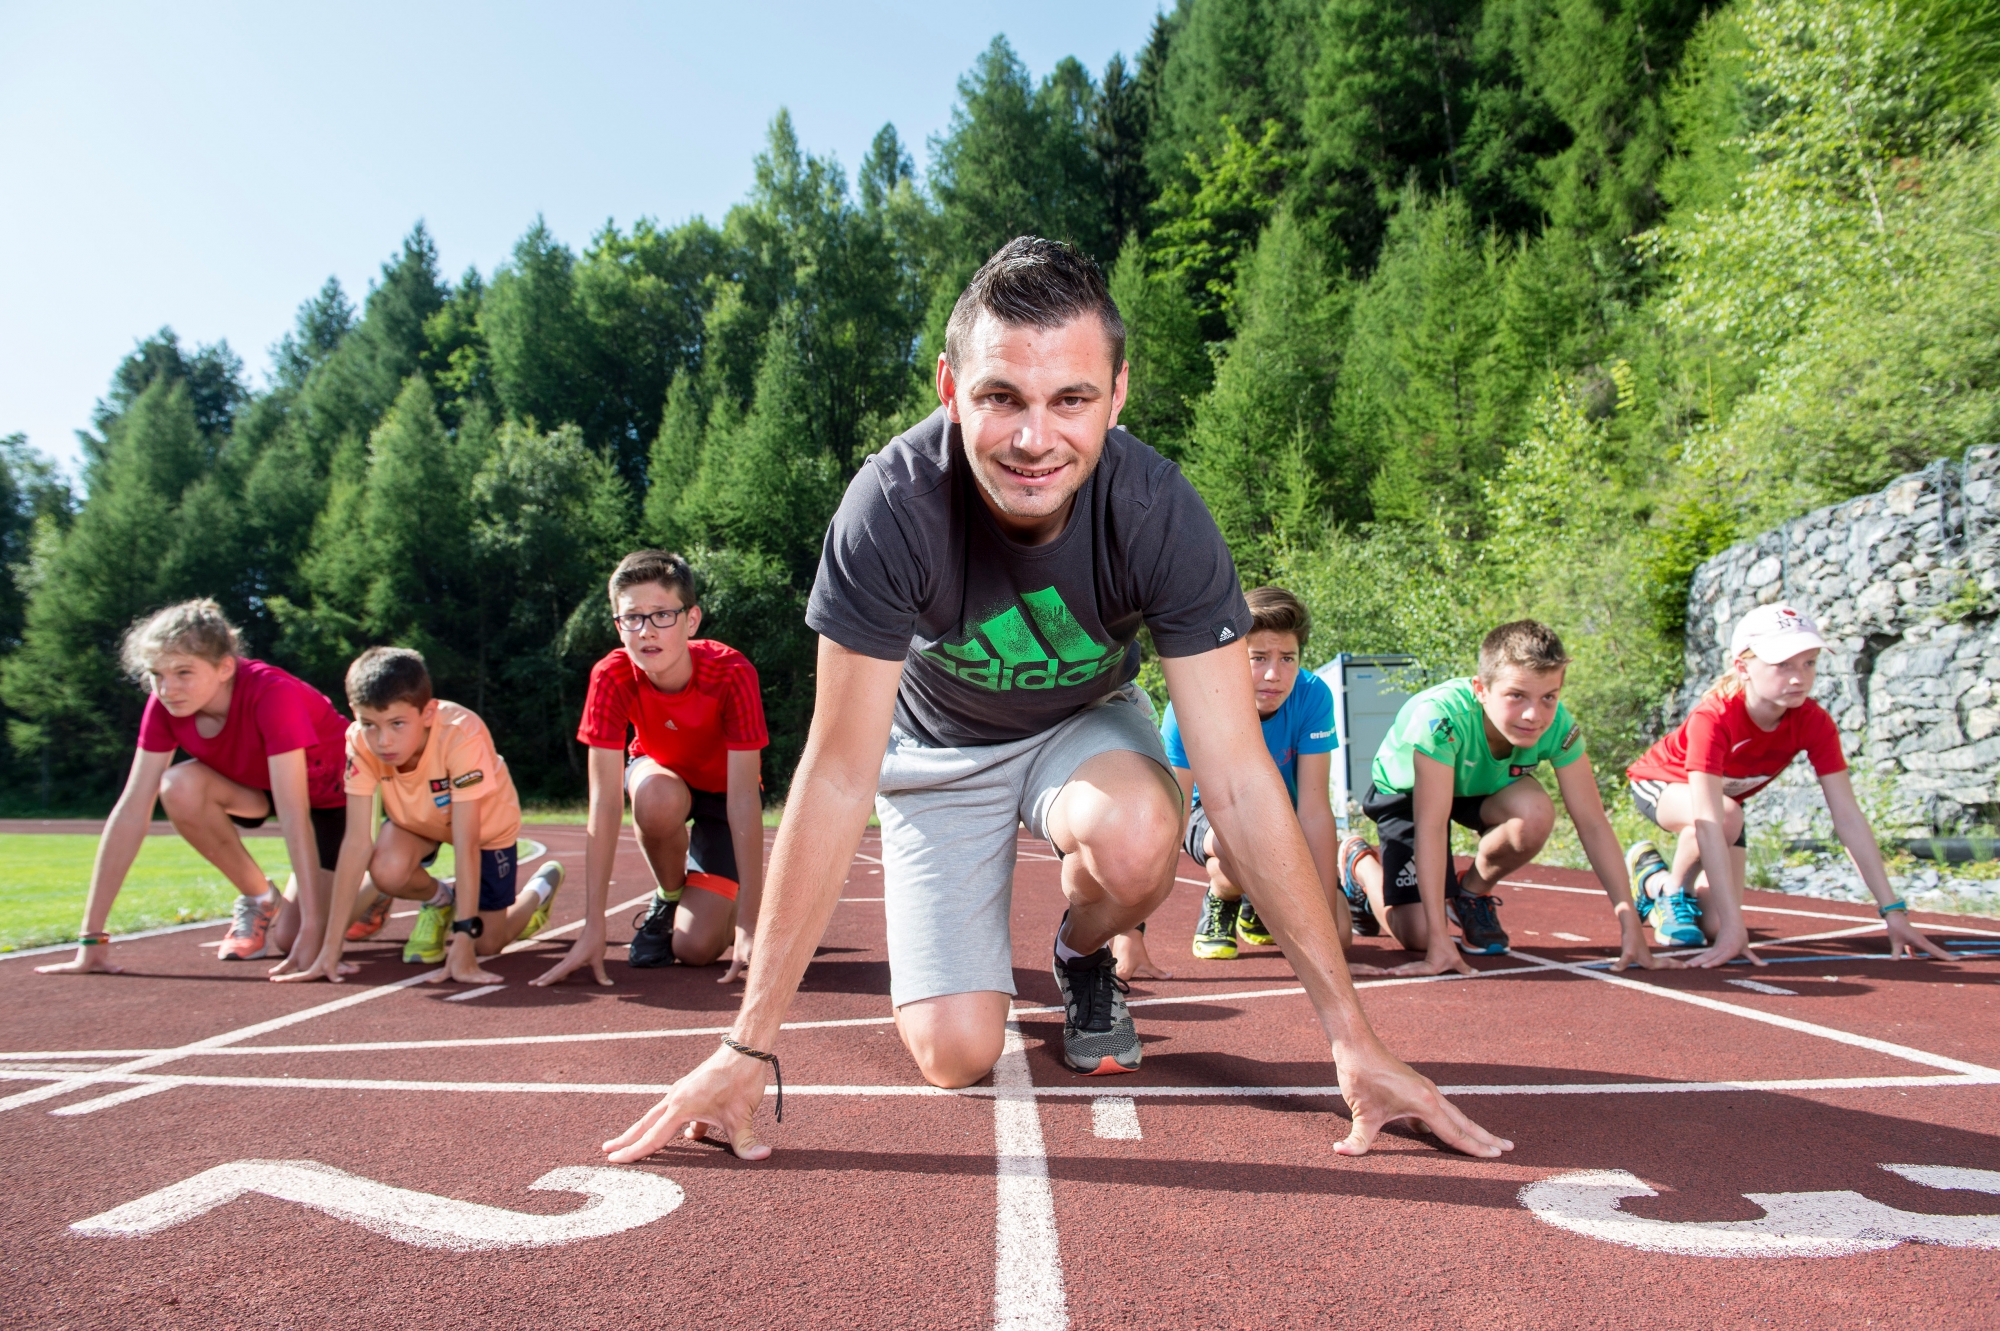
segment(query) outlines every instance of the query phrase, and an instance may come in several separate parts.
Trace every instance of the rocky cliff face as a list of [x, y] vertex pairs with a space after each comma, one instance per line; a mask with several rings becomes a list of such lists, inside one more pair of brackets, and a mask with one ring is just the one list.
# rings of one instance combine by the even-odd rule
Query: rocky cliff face
[[[1963, 464], [1938, 463], [1874, 494], [1816, 511], [1718, 555], [1698, 568], [1689, 591], [1685, 684], [1667, 720], [1676, 724], [1724, 667], [1730, 633], [1739, 616], [1756, 604], [1782, 600], [1814, 616], [1832, 649], [1822, 660], [1817, 697], [1838, 722], [1864, 804], [1883, 832], [1953, 832], [2000, 821], [2000, 565], [2000, 447], [1970, 449]], [[1790, 837], [1825, 832], [1825, 815], [1810, 768], [1801, 757], [1781, 779], [1747, 804], [1753, 828], [1775, 826]]]

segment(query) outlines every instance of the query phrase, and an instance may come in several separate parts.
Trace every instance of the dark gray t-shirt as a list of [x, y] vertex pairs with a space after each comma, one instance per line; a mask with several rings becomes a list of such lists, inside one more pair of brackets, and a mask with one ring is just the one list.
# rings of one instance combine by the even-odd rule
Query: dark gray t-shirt
[[830, 525], [806, 616], [811, 629], [858, 653], [883, 660], [907, 659], [896, 705], [896, 725], [923, 743], [953, 747], [1008, 742], [1043, 732], [1136, 677], [1140, 655], [1135, 639], [1143, 622], [1162, 657], [1188, 656], [1216, 649], [1248, 632], [1252, 621], [1227, 547], [1202, 500], [1176, 467], [1122, 429], [1108, 431], [1099, 464], [1077, 493], [1068, 525], [1054, 541], [1036, 547], [1019, 544], [1000, 531], [978, 491], [958, 430], [942, 408], [861, 465]]

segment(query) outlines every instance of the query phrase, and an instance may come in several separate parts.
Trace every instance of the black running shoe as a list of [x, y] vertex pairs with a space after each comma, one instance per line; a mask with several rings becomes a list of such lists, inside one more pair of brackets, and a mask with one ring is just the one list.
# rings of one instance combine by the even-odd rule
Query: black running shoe
[[1108, 946], [1068, 962], [1056, 956], [1052, 967], [1065, 1005], [1063, 1056], [1065, 1064], [1074, 1071], [1088, 1075], [1136, 1072], [1141, 1062], [1141, 1046], [1124, 999], [1129, 986], [1117, 977], [1112, 953]]
[[675, 961], [672, 944], [673, 925], [678, 903], [678, 893], [671, 899], [656, 891], [643, 918], [635, 923], [636, 932], [628, 947], [628, 964], [635, 968], [653, 968], [672, 965]]
[[1499, 901], [1496, 895], [1463, 893], [1447, 897], [1446, 905], [1453, 922], [1459, 926], [1465, 951], [1475, 954], [1497, 955], [1506, 953], [1510, 944], [1509, 937], [1499, 923], [1497, 909]]

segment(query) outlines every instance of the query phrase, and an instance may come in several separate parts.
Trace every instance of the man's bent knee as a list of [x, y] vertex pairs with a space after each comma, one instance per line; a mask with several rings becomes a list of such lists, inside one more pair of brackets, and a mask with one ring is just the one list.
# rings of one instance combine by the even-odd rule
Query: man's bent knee
[[1007, 1015], [1011, 1007], [1011, 996], [993, 990], [938, 996], [897, 1007], [896, 1022], [899, 1035], [927, 1082], [943, 1089], [957, 1089], [974, 1084], [992, 1070], [1004, 1048]]

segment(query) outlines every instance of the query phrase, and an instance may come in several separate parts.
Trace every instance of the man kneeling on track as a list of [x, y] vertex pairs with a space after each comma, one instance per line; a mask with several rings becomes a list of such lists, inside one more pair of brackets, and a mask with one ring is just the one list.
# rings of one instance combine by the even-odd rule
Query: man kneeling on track
[[630, 966], [711, 965], [733, 941], [734, 952], [720, 984], [740, 978], [749, 964], [763, 877], [761, 752], [768, 742], [757, 673], [745, 655], [718, 641], [693, 637], [702, 621], [693, 571], [679, 554], [644, 549], [624, 557], [608, 581], [612, 615], [622, 642], [593, 668], [577, 740], [589, 748], [590, 808], [586, 843], [587, 923], [567, 957], [531, 984], [549, 986], [588, 965], [600, 984], [611, 984], [604, 967], [606, 928], [603, 918], [625, 799], [629, 796], [635, 832], [657, 887], [627, 951]]
[[[545, 928], [564, 867], [549, 860], [517, 892], [520, 804], [509, 772], [480, 716], [459, 704], [436, 699], [424, 657], [410, 649], [376, 647], [363, 652], [349, 667], [345, 688], [357, 721], [348, 729], [345, 773], [346, 813], [326, 930], [313, 965], [275, 979], [339, 981], [355, 968], [341, 960], [345, 942], [365, 940], [381, 929], [393, 899], [422, 901], [403, 961], [445, 967], [437, 978], [482, 985], [501, 981], [478, 961]], [[428, 871], [445, 842], [452, 846], [457, 877], [436, 880]], [[374, 797], [380, 792], [385, 818], [378, 834], [371, 837]]]
[[1135, 1071], [1141, 1050], [1107, 943], [1146, 917], [1172, 890], [1183, 804], [1158, 734], [1132, 695], [1141, 624], [1150, 628], [1211, 821], [1224, 841], [1263, 849], [1239, 874], [1297, 971], [1328, 1035], [1354, 1126], [1337, 1151], [1359, 1155], [1391, 1120], [1419, 1119], [1448, 1145], [1488, 1158], [1512, 1147], [1478, 1127], [1382, 1045], [1360, 1010], [1310, 852], [1260, 733], [1243, 639], [1252, 625], [1227, 547], [1197, 493], [1174, 466], [1115, 425], [1127, 388], [1123, 325], [1096, 265], [1061, 243], [1023, 236], [1002, 248], [976, 274], [953, 310], [935, 376], [941, 409], [860, 466], [829, 529], [806, 618], [820, 636], [815, 714], [773, 855], [768, 908], [743, 1007], [725, 1043], [607, 1148], [613, 1162], [638, 1160], [681, 1132], [715, 1133], [745, 1159], [769, 1155], [751, 1131], [781, 1024], [833, 910], [873, 805], [881, 820], [892, 1004], [900, 1037], [928, 1082], [963, 1088], [989, 1073], [1004, 1050], [1014, 986], [1009, 918], [1018, 824], [1056, 847], [1069, 908], [1054, 930], [1051, 963], [1064, 1004], [1063, 1061], [1083, 1074]]

